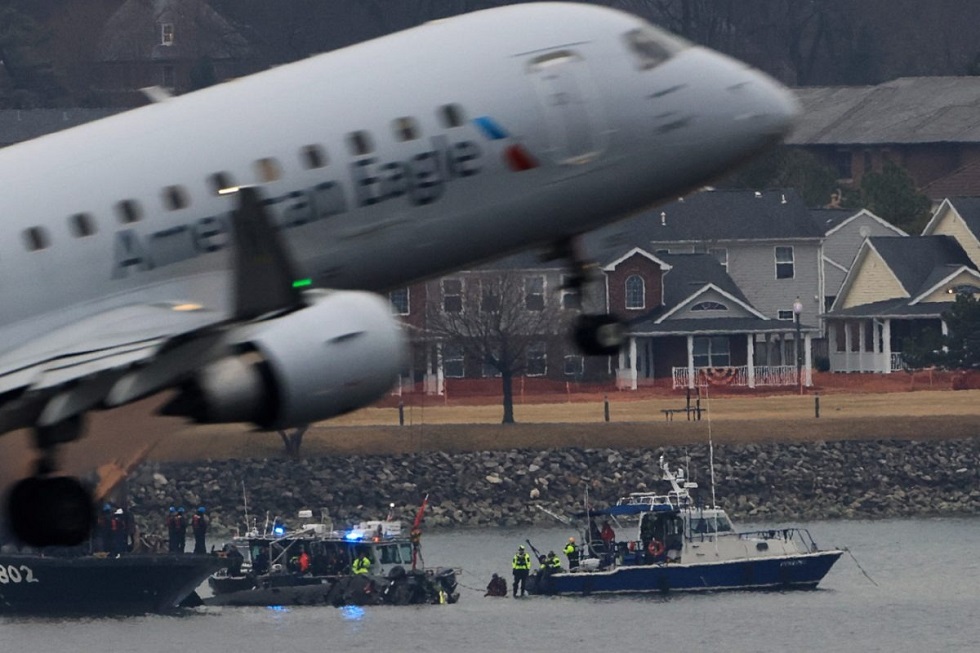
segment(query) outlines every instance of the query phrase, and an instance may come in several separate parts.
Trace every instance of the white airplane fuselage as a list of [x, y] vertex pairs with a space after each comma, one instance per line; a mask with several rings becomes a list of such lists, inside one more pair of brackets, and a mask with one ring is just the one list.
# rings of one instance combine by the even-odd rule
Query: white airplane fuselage
[[266, 199], [305, 277], [318, 287], [385, 291], [521, 249], [557, 243], [694, 188], [771, 144], [786, 132], [798, 108], [789, 93], [759, 72], [715, 52], [681, 42], [624, 13], [588, 5], [545, 3], [503, 7], [434, 23], [220, 85], [0, 150], [0, 229], [0, 374], [17, 365], [3, 356], [42, 334], [130, 303], [181, 300], [227, 309], [227, 276], [233, 197], [216, 193], [219, 186], [255, 185]]

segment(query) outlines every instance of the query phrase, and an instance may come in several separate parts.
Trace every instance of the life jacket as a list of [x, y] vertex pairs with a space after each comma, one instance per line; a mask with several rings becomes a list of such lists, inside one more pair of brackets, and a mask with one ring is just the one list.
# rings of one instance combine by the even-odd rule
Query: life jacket
[[530, 554], [524, 553], [519, 553], [514, 556], [512, 564], [513, 570], [529, 570], [531, 566]]
[[371, 563], [370, 559], [365, 556], [362, 556], [355, 559], [352, 565], [352, 572], [355, 574], [366, 574], [370, 571]]
[[574, 558], [578, 556], [578, 549], [574, 543], [568, 543], [564, 548], [564, 552], [566, 556], [570, 558]]

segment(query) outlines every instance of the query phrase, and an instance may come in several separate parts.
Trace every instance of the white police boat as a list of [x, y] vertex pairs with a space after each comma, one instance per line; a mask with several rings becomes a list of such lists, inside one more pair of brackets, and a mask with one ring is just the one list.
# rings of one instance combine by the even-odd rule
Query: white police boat
[[[723, 508], [698, 506], [689, 493], [698, 484], [686, 481], [683, 469], [671, 471], [661, 455], [660, 462], [664, 480], [670, 482], [671, 490], [665, 494], [645, 492], [631, 493], [607, 509], [587, 511], [582, 561], [574, 570], [543, 570], [529, 580], [529, 590], [534, 594], [578, 595], [620, 593], [815, 588], [843, 553], [841, 549], [819, 550], [807, 529], [794, 527], [738, 532]], [[610, 519], [629, 524], [629, 537], [604, 542], [598, 535], [597, 521]]]

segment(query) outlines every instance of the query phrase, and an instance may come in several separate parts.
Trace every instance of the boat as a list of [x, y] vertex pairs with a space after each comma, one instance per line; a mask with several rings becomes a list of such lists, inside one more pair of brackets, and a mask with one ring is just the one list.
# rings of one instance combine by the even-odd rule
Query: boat
[[165, 613], [198, 603], [194, 592], [210, 575], [227, 564], [227, 560], [212, 555], [184, 554], [129, 553], [113, 556], [103, 554], [87, 555], [56, 555], [37, 553], [5, 553], [0, 553], [0, 614], [61, 615], [65, 614], [94, 615]]
[[[211, 575], [207, 580], [213, 596], [203, 600], [206, 605], [345, 605], [443, 603], [455, 603], [459, 597], [455, 569], [442, 567], [422, 568], [418, 543], [403, 535], [401, 522], [392, 519], [365, 521], [337, 531], [324, 514], [319, 523], [304, 523], [296, 529], [290, 529], [278, 518], [260, 531], [253, 526], [246, 534], [234, 538], [223, 547], [223, 555], [236, 560], [230, 566]], [[371, 562], [368, 574], [355, 576], [351, 571], [353, 561], [359, 552], [366, 552]], [[309, 556], [309, 568], [301, 569], [299, 557], [303, 551]], [[304, 510], [299, 513], [300, 519], [311, 519], [312, 511]]]
[[[578, 567], [569, 570], [545, 567], [529, 579], [528, 590], [534, 594], [577, 595], [658, 592], [815, 588], [843, 553], [841, 549], [820, 550], [806, 528], [788, 527], [739, 532], [721, 507], [698, 505], [689, 492], [698, 485], [686, 480], [683, 467], [672, 471], [661, 455], [660, 462], [663, 480], [669, 482], [671, 489], [663, 495], [653, 492], [633, 492], [606, 509], [588, 510], [579, 516], [585, 518], [583, 555]], [[600, 521], [614, 520], [619, 526], [618, 531], [630, 531], [627, 539], [602, 540], [598, 526]]]

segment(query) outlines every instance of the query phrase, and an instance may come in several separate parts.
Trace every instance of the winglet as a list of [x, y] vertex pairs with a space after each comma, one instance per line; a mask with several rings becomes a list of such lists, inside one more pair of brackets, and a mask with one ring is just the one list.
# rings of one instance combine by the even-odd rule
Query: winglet
[[233, 213], [234, 249], [233, 261], [234, 283], [234, 319], [241, 320], [253, 319], [269, 313], [289, 310], [303, 305], [301, 294], [295, 285], [295, 266], [280, 234], [263, 204], [259, 191], [252, 187], [237, 188], [238, 206]]

